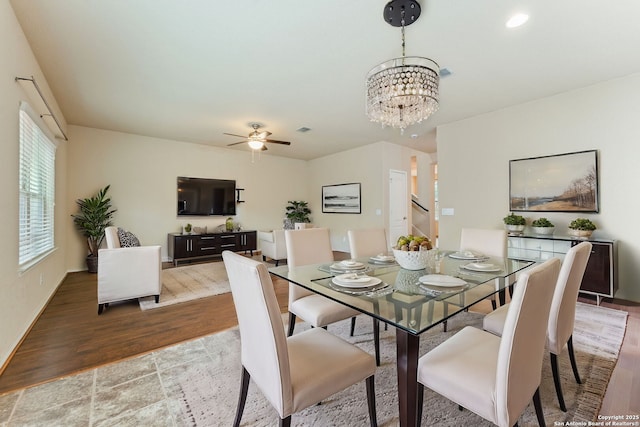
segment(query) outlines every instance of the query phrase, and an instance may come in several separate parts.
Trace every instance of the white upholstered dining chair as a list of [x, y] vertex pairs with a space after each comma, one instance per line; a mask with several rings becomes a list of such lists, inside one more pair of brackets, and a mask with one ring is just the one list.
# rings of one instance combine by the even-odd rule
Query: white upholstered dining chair
[[[347, 231], [350, 249], [350, 255], [352, 259], [375, 256], [381, 254], [386, 254], [390, 248], [387, 243], [386, 232], [384, 228], [368, 228], [366, 229], [351, 229]], [[378, 323], [377, 327], [374, 326], [374, 335], [379, 329], [379, 321], [375, 319], [373, 321]], [[376, 344], [379, 342], [379, 337], [373, 337]], [[388, 330], [388, 324], [384, 323], [385, 330]], [[379, 355], [379, 349], [376, 348], [376, 354]], [[380, 364], [379, 359], [377, 355], [377, 363]]]
[[[592, 244], [588, 242], [582, 242], [570, 249], [564, 258], [555, 289], [547, 327], [547, 348], [550, 353], [550, 360], [558, 402], [562, 411], [567, 412], [559, 377], [557, 355], [561, 354], [566, 344], [575, 380], [580, 385], [581, 381], [576, 363], [572, 340], [572, 335], [574, 327], [576, 303], [580, 286], [591, 252]], [[511, 304], [507, 304], [486, 315], [483, 321], [483, 328], [487, 331], [501, 336]]]
[[544, 417], [540, 403], [539, 389], [547, 323], [553, 294], [561, 262], [554, 258], [520, 274], [506, 319], [502, 337], [468, 326], [420, 358], [418, 364], [418, 402], [419, 420], [422, 415], [424, 386], [434, 391], [501, 427], [512, 427], [533, 398], [539, 424], [544, 426]]
[[[297, 285], [290, 284], [288, 306], [289, 316], [288, 337], [293, 334], [296, 318], [299, 317], [314, 327], [326, 327], [330, 324], [338, 321], [351, 318], [351, 335], [354, 335], [355, 318], [360, 312], [305, 289]], [[320, 263], [332, 263], [334, 259], [330, 239], [329, 228], [309, 228], [298, 230], [285, 230], [285, 236], [287, 255], [287, 265], [291, 267]], [[379, 351], [379, 321], [374, 318], [373, 322], [374, 342], [377, 366], [380, 364]]]
[[387, 243], [386, 233], [384, 228], [370, 228], [366, 229], [351, 229], [347, 231], [350, 250], [350, 255], [352, 259], [373, 256], [380, 254], [386, 254], [390, 249]]
[[[460, 246], [460, 251], [470, 251], [480, 253], [486, 256], [499, 258], [503, 259], [507, 259], [507, 234], [506, 230], [494, 229], [463, 228], [461, 231]], [[495, 311], [497, 305], [495, 295], [491, 297], [491, 303]], [[504, 302], [504, 290], [499, 298]], [[496, 286], [498, 288], [500, 279], [496, 279]]]
[[223, 257], [237, 314], [241, 343], [241, 360], [242, 366], [241, 387], [234, 427], [239, 426], [244, 409], [250, 378], [279, 414], [281, 426], [289, 426], [292, 414], [318, 403], [330, 396], [365, 379], [371, 427], [376, 425], [374, 375], [376, 368], [374, 358], [356, 346], [348, 343], [320, 328], [315, 328], [286, 338], [282, 318], [270, 276], [265, 266], [261, 263], [226, 250]]

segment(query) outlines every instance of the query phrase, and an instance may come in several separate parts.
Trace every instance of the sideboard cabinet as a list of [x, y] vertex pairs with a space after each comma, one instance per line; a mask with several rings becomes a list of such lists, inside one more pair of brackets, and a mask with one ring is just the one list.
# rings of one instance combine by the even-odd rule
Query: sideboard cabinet
[[[612, 299], [618, 287], [617, 278], [617, 250], [615, 241], [606, 239], [592, 239], [585, 240], [592, 243], [592, 251], [584, 275], [580, 289], [581, 293], [595, 295], [599, 306], [601, 297], [608, 297]], [[509, 258], [543, 261], [552, 257], [563, 259], [568, 250], [584, 240], [569, 236], [549, 235], [524, 234], [520, 235], [509, 235], [508, 240], [508, 254]]]
[[240, 231], [238, 232], [231, 232], [200, 234], [192, 234], [170, 233], [168, 236], [168, 254], [176, 267], [180, 261], [196, 260], [216, 256], [220, 256], [224, 250], [229, 250], [234, 252], [245, 251], [249, 251], [253, 256], [253, 251], [257, 249], [257, 231]]

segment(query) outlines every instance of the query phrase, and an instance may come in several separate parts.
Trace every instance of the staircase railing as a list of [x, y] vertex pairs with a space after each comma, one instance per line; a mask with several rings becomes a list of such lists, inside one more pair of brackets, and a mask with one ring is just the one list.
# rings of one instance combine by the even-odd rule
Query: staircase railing
[[429, 210], [418, 202], [413, 196], [412, 198], [412, 222], [411, 227], [413, 235], [417, 235], [430, 236], [430, 223]]

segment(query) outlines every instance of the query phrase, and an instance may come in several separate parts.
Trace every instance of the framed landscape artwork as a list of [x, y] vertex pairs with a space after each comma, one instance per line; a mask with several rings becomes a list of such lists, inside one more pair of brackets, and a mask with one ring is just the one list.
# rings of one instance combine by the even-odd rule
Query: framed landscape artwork
[[361, 214], [361, 183], [350, 183], [348, 184], [328, 185], [322, 187], [322, 213], [340, 213]]
[[599, 211], [599, 191], [597, 150], [586, 151], [515, 160], [509, 161], [510, 185], [510, 194], [509, 205], [511, 211], [566, 212], [584, 212], [595, 213]]

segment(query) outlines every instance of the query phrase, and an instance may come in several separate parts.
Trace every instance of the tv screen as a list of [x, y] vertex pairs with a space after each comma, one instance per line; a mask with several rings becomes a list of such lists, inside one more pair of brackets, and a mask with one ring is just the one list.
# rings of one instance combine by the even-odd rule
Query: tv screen
[[235, 180], [208, 179], [200, 178], [177, 177], [177, 216], [197, 216], [214, 215], [227, 216], [236, 214], [236, 189]]

